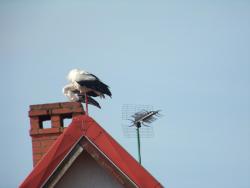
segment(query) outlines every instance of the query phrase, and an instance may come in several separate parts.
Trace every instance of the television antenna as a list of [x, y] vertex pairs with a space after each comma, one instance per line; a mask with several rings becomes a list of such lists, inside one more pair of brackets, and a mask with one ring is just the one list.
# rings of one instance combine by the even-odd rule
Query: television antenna
[[130, 122], [129, 124], [123, 125], [124, 132], [126, 137], [132, 138], [130, 137], [135, 137], [137, 138], [138, 158], [139, 163], [141, 164], [141, 137], [146, 138], [154, 137], [153, 136], [153, 128], [150, 124], [155, 121], [159, 116], [160, 118], [160, 110], [153, 110], [153, 107], [148, 105], [137, 105], [127, 104], [122, 106], [122, 119]]

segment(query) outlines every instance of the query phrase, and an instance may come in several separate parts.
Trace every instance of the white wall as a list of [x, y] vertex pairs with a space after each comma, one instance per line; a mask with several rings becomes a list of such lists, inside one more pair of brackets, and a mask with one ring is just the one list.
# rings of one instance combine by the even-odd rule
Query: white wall
[[89, 188], [122, 188], [123, 186], [107, 172], [101, 167], [97, 164], [95, 160], [86, 152], [83, 152], [74, 162], [72, 165], [57, 184], [54, 188], [82, 188], [80, 187]]

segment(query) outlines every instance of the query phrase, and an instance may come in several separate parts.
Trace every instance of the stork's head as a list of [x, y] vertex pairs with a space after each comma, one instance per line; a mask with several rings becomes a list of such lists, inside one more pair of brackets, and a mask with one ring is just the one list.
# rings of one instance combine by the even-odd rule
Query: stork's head
[[67, 77], [67, 79], [71, 82], [72, 82], [76, 79], [76, 75], [81, 71], [78, 69], [72, 69], [69, 73]]

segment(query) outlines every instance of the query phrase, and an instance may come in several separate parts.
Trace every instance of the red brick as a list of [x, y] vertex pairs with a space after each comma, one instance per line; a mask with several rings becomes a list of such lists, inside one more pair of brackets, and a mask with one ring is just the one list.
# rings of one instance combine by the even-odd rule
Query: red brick
[[41, 147], [42, 145], [40, 141], [32, 141], [32, 146], [35, 147]]
[[38, 116], [45, 115], [49, 115], [49, 111], [47, 110], [30, 110], [29, 113], [29, 117]]
[[37, 141], [52, 140], [57, 138], [61, 133], [56, 133], [58, 134], [48, 134], [42, 135], [44, 134], [36, 135], [32, 136], [32, 140], [33, 142]]
[[42, 147], [40, 146], [32, 146], [32, 151], [34, 154], [34, 151]]
[[82, 108], [78, 107], [79, 108], [71, 108], [73, 109], [67, 108], [57, 109], [53, 109], [52, 112], [53, 115], [63, 114], [67, 114], [78, 113], [83, 112]]
[[43, 134], [54, 133], [59, 133], [64, 131], [59, 127], [60, 128], [53, 128], [41, 129], [39, 130], [39, 134]]
[[31, 129], [39, 129], [40, 128], [39, 124], [40, 125], [39, 117], [31, 117], [30, 120]]
[[58, 128], [63, 126], [62, 123], [61, 117], [58, 115], [54, 116], [51, 116], [51, 119], [52, 127], [56, 128], [57, 127]]
[[48, 147], [52, 145], [55, 141], [56, 140], [46, 140], [42, 142], [41, 143], [41, 147]]
[[38, 135], [44, 135], [44, 137], [48, 136], [43, 134], [54, 134], [61, 133], [63, 132], [63, 128], [61, 127], [58, 128], [53, 128], [41, 129], [37, 129], [33, 130], [33, 129], [30, 130], [30, 134], [31, 136]]
[[52, 112], [53, 115], [64, 114], [68, 114], [72, 113], [72, 110], [68, 108], [62, 108], [60, 109], [53, 109]]
[[55, 141], [57, 139], [55, 138], [53, 139], [40, 140], [39, 141], [41, 144], [40, 148], [41, 146], [42, 148], [42, 143], [46, 141]]
[[33, 160], [40, 160], [41, 159], [43, 155], [41, 154], [34, 154], [33, 156]]
[[52, 103], [50, 104], [44, 104], [42, 105], [42, 109], [49, 109], [60, 108], [60, 103]]
[[52, 115], [51, 117], [51, 121], [60, 121], [61, 119], [62, 118], [58, 115]]
[[31, 136], [36, 135], [40, 132], [37, 131], [40, 129], [30, 129], [29, 133], [30, 135]]
[[61, 107], [64, 108], [74, 108], [81, 107], [82, 109], [82, 107], [81, 103], [75, 102], [63, 102], [65, 103], [61, 103]]
[[49, 109], [60, 108], [60, 103], [52, 103], [48, 104], [42, 104], [34, 105], [30, 105], [30, 109], [33, 110], [44, 110], [45, 108], [45, 110]]
[[44, 154], [48, 151], [49, 147], [40, 147], [36, 148], [33, 148], [33, 154]]
[[38, 104], [39, 105], [30, 105], [30, 110], [38, 110], [42, 109], [42, 105]]
[[52, 121], [52, 127], [55, 128], [59, 128], [63, 126], [62, 122], [60, 121]]
[[30, 110], [45, 110], [49, 109], [64, 108], [71, 108], [82, 107], [81, 103], [77, 102], [61, 102], [63, 103], [58, 103], [42, 104], [34, 105], [30, 105]]

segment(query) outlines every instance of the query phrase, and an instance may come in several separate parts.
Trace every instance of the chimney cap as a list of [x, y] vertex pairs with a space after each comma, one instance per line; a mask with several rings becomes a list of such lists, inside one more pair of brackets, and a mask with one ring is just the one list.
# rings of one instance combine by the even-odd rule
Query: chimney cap
[[59, 102], [57, 103], [50, 103], [42, 104], [30, 105], [30, 110], [46, 110], [60, 108], [73, 108], [82, 107], [81, 103], [77, 102]]
[[84, 111], [82, 106], [81, 103], [77, 102], [58, 102], [60, 103], [56, 103], [42, 104], [30, 105], [29, 117], [45, 116], [60, 115], [66, 115], [66, 116], [70, 114], [84, 114]]

